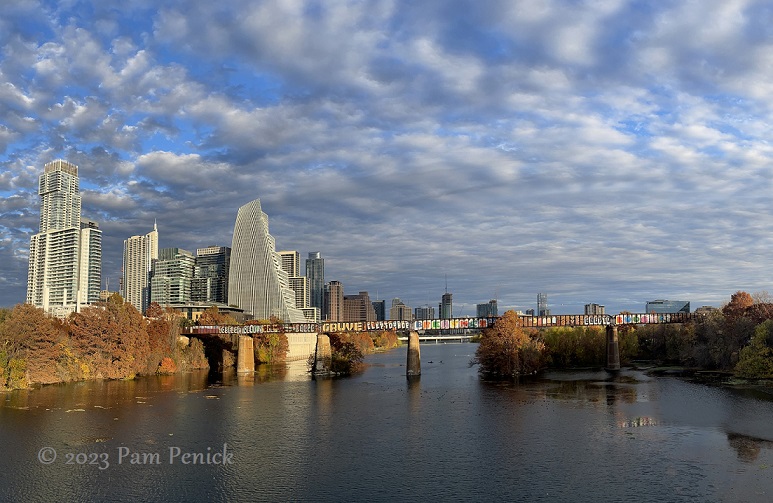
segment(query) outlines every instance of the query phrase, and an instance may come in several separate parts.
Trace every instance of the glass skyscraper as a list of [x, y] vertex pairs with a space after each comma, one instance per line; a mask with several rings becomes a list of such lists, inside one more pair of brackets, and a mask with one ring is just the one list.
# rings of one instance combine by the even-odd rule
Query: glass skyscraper
[[64, 316], [78, 310], [78, 305], [97, 302], [101, 283], [101, 232], [97, 223], [81, 218], [81, 197], [79, 193], [78, 166], [63, 160], [55, 160], [44, 165], [44, 172], [39, 178], [40, 215], [39, 232], [31, 237], [26, 302], [58, 316]]
[[234, 304], [252, 314], [255, 319], [269, 319], [273, 316], [285, 322], [302, 323], [306, 321], [302, 311], [295, 306], [295, 295], [289, 284], [288, 274], [281, 268], [281, 259], [276, 250], [274, 238], [269, 234], [268, 217], [261, 209], [260, 200], [257, 199], [239, 208], [234, 228], [231, 250], [231, 260], [229, 278], [229, 304]]
[[228, 284], [231, 255], [231, 247], [212, 246], [197, 249], [196, 263], [191, 288], [191, 301], [195, 303], [213, 303], [228, 304]]
[[326, 313], [324, 301], [325, 295], [324, 261], [319, 251], [309, 253], [306, 262], [306, 270], [307, 286], [309, 290], [309, 306], [318, 308], [320, 313]]

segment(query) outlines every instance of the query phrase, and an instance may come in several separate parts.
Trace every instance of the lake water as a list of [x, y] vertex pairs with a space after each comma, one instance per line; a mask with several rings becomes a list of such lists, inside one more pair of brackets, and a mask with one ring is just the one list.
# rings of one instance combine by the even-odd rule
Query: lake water
[[406, 347], [366, 358], [367, 370], [351, 378], [311, 381], [302, 362], [258, 374], [252, 379], [227, 378], [211, 384], [206, 373], [144, 378], [133, 381], [88, 382], [0, 394], [0, 501], [533, 501], [773, 501], [773, 395], [758, 391], [718, 388], [626, 370], [613, 378], [604, 372], [551, 372], [517, 385], [485, 383], [468, 364], [477, 345], [471, 344], [422, 345], [422, 376], [411, 383], [405, 379]]

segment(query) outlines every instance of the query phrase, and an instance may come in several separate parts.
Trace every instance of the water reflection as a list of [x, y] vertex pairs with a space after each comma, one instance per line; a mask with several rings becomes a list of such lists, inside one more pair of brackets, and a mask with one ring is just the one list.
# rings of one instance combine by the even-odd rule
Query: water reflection
[[773, 442], [767, 440], [756, 438], [734, 433], [727, 433], [728, 444], [736, 451], [739, 460], [748, 463], [755, 462], [758, 458], [762, 449], [769, 449], [773, 448]]

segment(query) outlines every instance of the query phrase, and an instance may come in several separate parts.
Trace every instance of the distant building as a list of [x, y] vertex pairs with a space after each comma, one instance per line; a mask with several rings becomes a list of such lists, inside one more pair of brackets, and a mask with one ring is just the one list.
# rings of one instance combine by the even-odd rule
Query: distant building
[[385, 300], [378, 300], [372, 302], [374, 309], [376, 317], [376, 321], [384, 321], [387, 319], [386, 302]]
[[682, 312], [686, 313], [690, 313], [690, 302], [688, 301], [653, 300], [646, 303], [645, 313], [663, 314], [670, 313], [678, 313]]
[[605, 315], [605, 306], [596, 304], [595, 303], [591, 303], [584, 306], [584, 315]]
[[696, 314], [707, 315], [717, 311], [719, 311], [719, 309], [715, 307], [711, 306], [702, 306], [700, 307], [695, 309], [694, 313]]
[[537, 298], [537, 314], [540, 316], [550, 316], [550, 311], [548, 308], [548, 298], [547, 293], [538, 293]]
[[304, 308], [300, 308], [307, 322], [317, 323], [321, 321], [319, 309], [315, 307], [308, 307]]
[[303, 309], [309, 307], [309, 293], [307, 277], [300, 275], [300, 253], [296, 251], [280, 251], [278, 253], [281, 258], [282, 268], [287, 274], [290, 287], [295, 294], [295, 303], [297, 308]]
[[191, 284], [191, 303], [208, 303], [228, 305], [228, 284], [230, 269], [231, 247], [211, 246], [197, 249], [195, 263], [194, 275]]
[[412, 317], [411, 312], [411, 308], [403, 303], [399, 298], [394, 298], [390, 309], [389, 318], [391, 320], [400, 320], [411, 321]]
[[497, 300], [490, 300], [489, 302], [481, 304], [476, 304], [476, 317], [498, 317], [498, 309]]
[[324, 299], [325, 309], [325, 320], [330, 321], [343, 321], [343, 306], [344, 288], [341, 282], [337, 281], [331, 281], [326, 284]]
[[369, 297], [369, 293], [364, 290], [355, 295], [344, 295], [343, 300], [343, 322], [350, 322], [376, 321], [376, 315]]
[[164, 248], [159, 251], [159, 258], [152, 263], [150, 287], [151, 291], [150, 301], [158, 304], [162, 307], [169, 306], [191, 304], [191, 286], [193, 278], [196, 259], [191, 252], [178, 248]]
[[434, 307], [428, 306], [423, 306], [414, 308], [414, 320], [430, 320], [435, 319], [435, 311]]
[[453, 311], [452, 294], [447, 292], [442, 295], [441, 299], [441, 303], [439, 305], [439, 313], [441, 319], [449, 319], [453, 318]]
[[310, 252], [306, 261], [306, 270], [307, 286], [309, 293], [309, 307], [317, 307], [324, 317], [326, 311], [324, 303], [325, 291], [324, 262], [320, 252]]
[[252, 317], [239, 308], [217, 303], [206, 303], [202, 304], [194, 303], [184, 305], [178, 305], [172, 306], [173, 310], [182, 314], [188, 319], [197, 322], [203, 313], [205, 311], [213, 306], [218, 307], [218, 313], [222, 315], [231, 315], [237, 322], [242, 323], [252, 320]]
[[533, 309], [528, 309], [525, 311], [525, 315], [530, 316], [535, 316], [535, 310]]
[[130, 303], [143, 314], [150, 303], [150, 276], [153, 260], [158, 259], [158, 233], [157, 226], [154, 222], [154, 230], [143, 236], [136, 235], [124, 240], [123, 257], [123, 276], [122, 283], [124, 300]]
[[38, 193], [40, 200], [39, 232], [30, 237], [26, 302], [62, 318], [78, 310], [79, 305], [98, 302], [101, 285], [101, 257], [102, 253], [101, 232], [97, 223], [81, 217], [81, 197], [79, 191], [78, 166], [60, 159], [45, 164], [43, 173], [39, 176]]
[[261, 209], [260, 200], [256, 199], [239, 208], [234, 227], [231, 250], [228, 298], [229, 304], [237, 305], [258, 320], [275, 317], [284, 322], [295, 323], [302, 323], [306, 321], [302, 311], [295, 306], [295, 294], [290, 288], [287, 273], [282, 270], [280, 256], [276, 253], [275, 241], [269, 232], [268, 217]]
[[98, 302], [101, 289], [101, 283], [102, 233], [97, 222], [85, 218], [81, 218], [79, 273], [79, 304], [92, 304]]

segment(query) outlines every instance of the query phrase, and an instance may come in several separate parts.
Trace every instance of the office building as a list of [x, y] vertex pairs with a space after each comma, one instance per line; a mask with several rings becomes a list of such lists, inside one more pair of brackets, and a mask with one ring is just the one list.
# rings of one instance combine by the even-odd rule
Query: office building
[[376, 317], [376, 321], [384, 321], [387, 319], [386, 314], [387, 314], [386, 307], [386, 300], [378, 300], [372, 302], [372, 303]]
[[550, 311], [548, 308], [548, 297], [546, 293], [539, 293], [537, 296], [537, 314], [540, 316], [550, 316]]
[[30, 237], [28, 280], [26, 302], [57, 316], [63, 317], [78, 310], [78, 306], [98, 301], [101, 282], [101, 272], [102, 236], [97, 223], [81, 217], [81, 197], [79, 191], [78, 166], [63, 160], [55, 160], [44, 165], [44, 172], [39, 178], [38, 192], [40, 200], [39, 232]]
[[194, 274], [191, 284], [191, 302], [202, 304], [228, 304], [228, 282], [230, 269], [231, 247], [211, 246], [197, 249]]
[[124, 240], [123, 255], [123, 265], [122, 294], [126, 302], [130, 302], [139, 312], [144, 313], [150, 303], [150, 275], [153, 261], [158, 259], [158, 231], [156, 222], [152, 231], [144, 235], [136, 235]]
[[262, 211], [259, 198], [239, 208], [234, 227], [229, 274], [228, 302], [241, 308], [258, 320], [275, 317], [284, 322], [295, 323], [302, 323], [306, 321], [302, 311], [295, 306], [295, 294], [290, 288], [287, 272], [281, 269], [281, 259], [276, 250], [274, 237], [270, 235], [267, 215]]
[[289, 284], [295, 295], [295, 302], [297, 308], [304, 309], [309, 307], [309, 291], [307, 276], [300, 275], [300, 253], [296, 251], [279, 251], [282, 269], [287, 273]]
[[434, 307], [428, 306], [423, 306], [414, 308], [414, 320], [430, 320], [435, 319], [435, 311]]
[[439, 313], [441, 319], [449, 319], [453, 318], [453, 313], [452, 294], [447, 292], [442, 295], [441, 299], [441, 303], [439, 305]]
[[310, 252], [306, 261], [306, 269], [307, 287], [309, 291], [309, 307], [317, 307], [324, 317], [326, 311], [324, 303], [325, 290], [324, 267], [324, 260], [321, 256], [321, 252]]
[[331, 281], [325, 285], [324, 297], [325, 313], [325, 320], [330, 321], [344, 321], [343, 303], [344, 295], [343, 285], [338, 281]]
[[348, 322], [357, 322], [376, 321], [376, 315], [372, 303], [369, 298], [369, 294], [364, 290], [355, 295], [344, 295], [343, 300], [343, 321]]
[[164, 248], [159, 251], [158, 259], [153, 261], [151, 271], [151, 289], [150, 300], [162, 307], [191, 304], [191, 288], [194, 272], [196, 259], [191, 252], [177, 248]]
[[411, 308], [403, 303], [400, 298], [393, 298], [389, 314], [389, 320], [396, 320], [411, 321], [412, 319]]
[[662, 314], [673, 313], [690, 313], [690, 301], [653, 300], [646, 303], [645, 312], [648, 313]]
[[605, 315], [605, 306], [593, 303], [584, 305], [584, 315]]
[[476, 304], [476, 317], [498, 317], [498, 309], [497, 300], [490, 300], [489, 302], [481, 304]]

